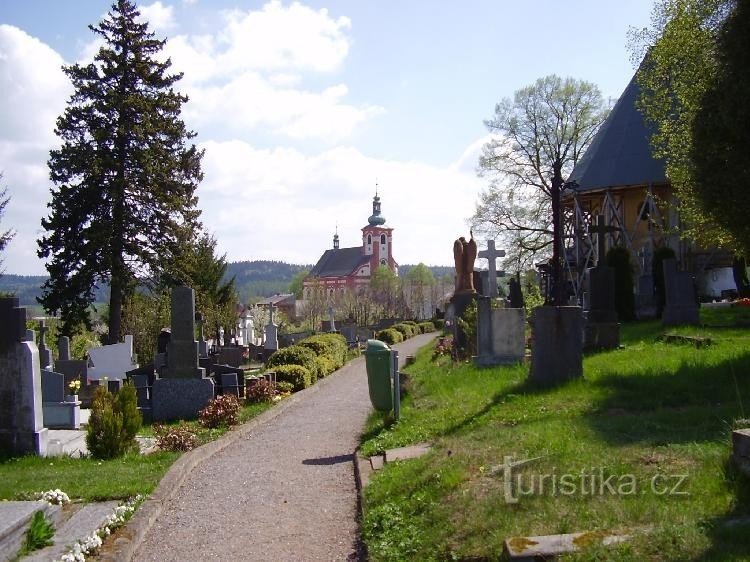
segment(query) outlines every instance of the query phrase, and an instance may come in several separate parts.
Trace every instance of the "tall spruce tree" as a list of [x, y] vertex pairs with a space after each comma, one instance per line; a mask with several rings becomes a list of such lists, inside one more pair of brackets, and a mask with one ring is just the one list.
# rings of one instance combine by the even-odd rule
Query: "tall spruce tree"
[[94, 299], [94, 287], [109, 281], [111, 292], [109, 304], [109, 342], [120, 339], [123, 297], [132, 291], [140, 275], [157, 275], [172, 263], [181, 243], [199, 229], [196, 188], [202, 179], [201, 160], [204, 153], [188, 142], [195, 136], [180, 119], [181, 106], [188, 99], [172, 89], [182, 74], [168, 74], [172, 62], [158, 57], [166, 41], [157, 40], [146, 24], [138, 21], [139, 12], [130, 0], [116, 0], [100, 24], [88, 27], [105, 41], [92, 63], [63, 67], [75, 89], [55, 129], [63, 145], [49, 154], [50, 177], [53, 183], [50, 217], [41, 220], [46, 233], [39, 241], [38, 257], [46, 259], [50, 279], [45, 283], [40, 303], [49, 311], [60, 310], [65, 333], [73, 333], [81, 324], [89, 325], [88, 309]]

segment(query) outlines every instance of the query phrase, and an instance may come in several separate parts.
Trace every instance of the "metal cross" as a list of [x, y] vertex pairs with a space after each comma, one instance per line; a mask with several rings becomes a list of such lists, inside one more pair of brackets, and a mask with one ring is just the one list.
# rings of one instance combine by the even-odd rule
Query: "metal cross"
[[502, 257], [506, 254], [504, 250], [496, 250], [494, 240], [489, 240], [487, 243], [487, 249], [478, 252], [477, 256], [483, 259], [487, 259], [489, 264], [489, 276], [488, 291], [493, 297], [498, 295], [498, 286], [497, 281], [498, 273], [496, 269], [496, 259]]
[[597, 217], [596, 225], [589, 225], [588, 230], [589, 234], [597, 234], [597, 244], [598, 252], [597, 265], [601, 266], [605, 265], [606, 257], [606, 253], [605, 234], [618, 231], [619, 229], [615, 227], [606, 225], [604, 215], [599, 214]]

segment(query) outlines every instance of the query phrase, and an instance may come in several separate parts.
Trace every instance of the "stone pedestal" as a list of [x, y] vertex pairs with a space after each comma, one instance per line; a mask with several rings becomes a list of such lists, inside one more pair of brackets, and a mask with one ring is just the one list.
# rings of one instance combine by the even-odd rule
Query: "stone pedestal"
[[491, 299], [481, 297], [478, 301], [478, 320], [477, 333], [478, 355], [473, 359], [478, 366], [489, 366], [518, 363], [523, 361], [525, 356], [525, 311], [521, 308], [511, 308], [491, 309]]
[[18, 306], [18, 299], [14, 297], [0, 298], [0, 449], [14, 455], [30, 454], [46, 455], [48, 436], [47, 430], [43, 425], [43, 417], [40, 364], [37, 346], [34, 342], [26, 341], [26, 309]]
[[582, 376], [583, 317], [581, 308], [576, 306], [542, 306], [534, 309], [531, 320], [532, 330], [531, 361], [529, 380], [534, 383], [544, 385], [555, 385]]
[[464, 292], [454, 294], [450, 300], [453, 310], [453, 323], [452, 330], [454, 338], [454, 345], [460, 349], [466, 349], [468, 345], [467, 336], [458, 326], [458, 318], [463, 318], [467, 308], [470, 304], [478, 298], [477, 292]]

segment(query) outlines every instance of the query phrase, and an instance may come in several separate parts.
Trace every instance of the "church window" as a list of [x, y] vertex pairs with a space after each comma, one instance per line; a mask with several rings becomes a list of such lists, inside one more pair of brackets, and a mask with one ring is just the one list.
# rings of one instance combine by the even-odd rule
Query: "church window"
[[383, 245], [387, 244], [386, 243], [386, 238], [385, 234], [382, 234], [381, 236], [380, 243]]
[[368, 245], [372, 244], [372, 236], [369, 234], [368, 233], [367, 239], [367, 243]]

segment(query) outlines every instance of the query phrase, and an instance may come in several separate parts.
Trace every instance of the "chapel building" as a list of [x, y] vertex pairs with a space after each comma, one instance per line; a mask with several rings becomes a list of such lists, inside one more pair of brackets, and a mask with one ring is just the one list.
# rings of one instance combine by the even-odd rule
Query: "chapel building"
[[372, 205], [372, 214], [368, 219], [368, 224], [362, 228], [362, 246], [340, 248], [338, 232], [333, 236], [333, 247], [324, 252], [303, 283], [304, 298], [309, 299], [313, 290], [324, 288], [330, 297], [348, 289], [354, 290], [363, 289], [369, 285], [371, 276], [380, 265], [386, 266], [398, 276], [398, 265], [393, 256], [393, 229], [385, 225], [386, 219], [381, 213], [381, 202], [376, 190]]

